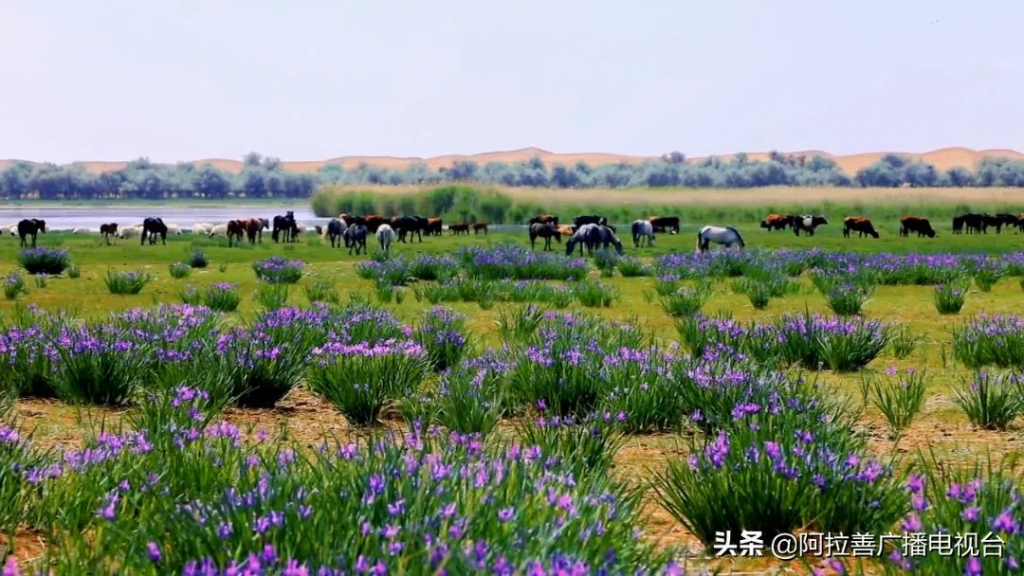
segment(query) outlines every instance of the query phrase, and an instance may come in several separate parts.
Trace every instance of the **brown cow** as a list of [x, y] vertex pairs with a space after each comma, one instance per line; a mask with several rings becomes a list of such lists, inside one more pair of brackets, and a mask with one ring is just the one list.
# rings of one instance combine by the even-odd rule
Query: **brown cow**
[[910, 232], [917, 232], [919, 237], [926, 236], [933, 239], [937, 234], [932, 227], [928, 219], [916, 216], [902, 216], [901, 221], [900, 236], [905, 237], [909, 237]]
[[858, 237], [862, 237], [866, 234], [878, 239], [879, 235], [870, 220], [866, 218], [857, 216], [852, 216], [844, 219], [843, 222], [844, 226], [843, 231], [843, 236], [849, 238], [851, 230], [858, 232]]
[[488, 228], [488, 223], [484, 222], [474, 222], [472, 226], [474, 233], [474, 235], [479, 234], [482, 230], [485, 235], [487, 235]]
[[387, 223], [391, 220], [380, 215], [372, 214], [361, 217], [362, 223], [366, 226], [369, 233], [376, 233], [377, 229], [383, 224]]
[[651, 216], [648, 220], [652, 225], [655, 232], [677, 234], [680, 232], [680, 221], [679, 217], [667, 217]]
[[557, 227], [559, 224], [559, 220], [558, 216], [554, 215], [546, 214], [542, 214], [533, 217], [529, 219], [528, 224], [533, 224], [538, 223], [543, 224], [547, 224], [549, 223]]
[[792, 223], [793, 216], [777, 214], [772, 213], [768, 215], [760, 224], [761, 227], [769, 231], [784, 229]]
[[468, 235], [469, 233], [470, 224], [467, 222], [462, 222], [458, 223], [449, 225], [449, 229], [453, 235], [457, 235], [464, 234]]
[[443, 223], [442, 219], [438, 217], [429, 217], [427, 220], [427, 224], [423, 232], [423, 235], [427, 235], [442, 236]]

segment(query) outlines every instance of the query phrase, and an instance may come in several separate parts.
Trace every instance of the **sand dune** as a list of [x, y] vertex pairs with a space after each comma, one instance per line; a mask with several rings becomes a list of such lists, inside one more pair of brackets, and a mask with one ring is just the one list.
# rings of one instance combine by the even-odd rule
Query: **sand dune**
[[[572, 165], [582, 161], [594, 166], [623, 162], [633, 164], [656, 159], [657, 157], [594, 152], [586, 153], [555, 153], [533, 147], [516, 150], [491, 152], [467, 155], [446, 155], [427, 158], [379, 156], [343, 156], [325, 160], [303, 161], [286, 161], [282, 163], [285, 169], [302, 173], [314, 173], [325, 165], [336, 164], [346, 169], [353, 169], [362, 164], [393, 169], [402, 169], [415, 162], [425, 163], [431, 170], [450, 166], [457, 161], [474, 161], [481, 165], [494, 161], [510, 163], [527, 161], [537, 156], [549, 166], [556, 163]], [[1007, 149], [993, 149], [975, 150], [959, 147], [950, 147], [922, 153], [895, 152], [911, 158], [930, 163], [942, 171], [957, 166], [973, 169], [984, 157], [1003, 157], [1024, 161], [1024, 153]], [[787, 153], [793, 155], [811, 156], [817, 154], [833, 158], [846, 173], [851, 174], [879, 160], [886, 153], [874, 152], [845, 155], [833, 155], [822, 151], [812, 150]], [[84, 161], [75, 163], [90, 172], [97, 173], [119, 169], [127, 164], [123, 161]], [[209, 163], [222, 170], [235, 173], [242, 169], [243, 163], [238, 160], [213, 158], [193, 161], [196, 165]], [[756, 152], [747, 154], [751, 160], [767, 160], [768, 152]], [[5, 169], [14, 161], [10, 160], [0, 160], [0, 170]], [[718, 156], [724, 160], [732, 160], [733, 154]], [[702, 157], [688, 158], [689, 162], [701, 161]]]

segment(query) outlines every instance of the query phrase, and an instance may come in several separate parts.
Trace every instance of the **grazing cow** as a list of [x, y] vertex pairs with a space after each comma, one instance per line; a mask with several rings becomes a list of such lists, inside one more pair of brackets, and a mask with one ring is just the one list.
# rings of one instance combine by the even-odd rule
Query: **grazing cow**
[[576, 227], [569, 225], [560, 225], [555, 227], [561, 235], [568, 237], [573, 235], [576, 231]]
[[422, 233], [427, 236], [441, 236], [443, 228], [443, 219], [436, 217], [429, 217], [427, 220], [427, 224]]
[[474, 235], [479, 234], [482, 230], [486, 236], [488, 231], [488, 223], [484, 222], [474, 222], [472, 226], [474, 233]]
[[557, 227], [559, 224], [559, 218], [557, 215], [545, 214], [541, 214], [533, 217], [529, 219], [528, 224], [533, 224], [538, 223], [543, 224], [547, 224], [549, 223]]
[[584, 215], [575, 217], [573, 221], [574, 225], [580, 227], [586, 224], [590, 224], [607, 225], [607, 220], [605, 217], [597, 215]]
[[468, 235], [469, 233], [470, 224], [467, 222], [462, 222], [458, 223], [449, 225], [449, 229], [453, 235], [457, 235], [464, 234]]
[[772, 213], [768, 215], [765, 219], [761, 221], [760, 226], [770, 232], [774, 230], [780, 230], [784, 229], [792, 223], [796, 217], [791, 215], [784, 215]]
[[161, 238], [162, 244], [166, 246], [166, 240], [168, 228], [161, 218], [148, 217], [143, 222], [141, 233], [141, 240], [140, 245], [145, 243], [148, 237], [150, 245], [155, 245], [157, 236]]
[[27, 247], [26, 237], [31, 236], [32, 240], [32, 248], [36, 247], [38, 232], [46, 233], [46, 226], [44, 220], [36, 219], [25, 219], [18, 222], [17, 229], [21, 247]]
[[918, 237], [926, 236], [933, 239], [937, 234], [932, 227], [928, 219], [922, 217], [912, 216], [903, 216], [900, 221], [901, 222], [900, 237], [909, 237], [910, 232], [917, 232]]
[[355, 222], [343, 232], [343, 237], [346, 245], [349, 249], [349, 254], [351, 255], [354, 248], [357, 256], [361, 250], [364, 255], [367, 251], [367, 242], [368, 228], [363, 224]]
[[233, 244], [233, 240], [237, 238], [237, 243], [241, 244], [243, 237], [246, 232], [246, 220], [230, 220], [226, 226], [226, 234], [230, 248]]
[[427, 225], [427, 219], [425, 218], [413, 215], [414, 216], [408, 216], [393, 218], [390, 224], [397, 233], [398, 241], [404, 243], [408, 233], [411, 243], [414, 233], [418, 238], [422, 243], [422, 234]]
[[110, 236], [116, 236], [118, 231], [118, 223], [108, 223], [106, 224], [101, 224], [100, 228], [100, 232], [103, 236], [108, 246], [110, 243]]
[[288, 211], [284, 216], [278, 215], [274, 216], [273, 221], [272, 236], [273, 242], [278, 243], [280, 239], [287, 243], [295, 241], [299, 232], [299, 229], [295, 219], [293, 211]]
[[843, 236], [849, 238], [851, 230], [858, 232], [858, 237], [862, 237], [866, 234], [879, 239], [879, 234], [875, 229], [869, 219], [862, 217], [856, 217], [852, 216], [844, 219], [843, 222], [844, 226], [843, 231]]
[[[345, 233], [349, 227], [342, 219], [332, 219], [328, 224], [325, 231], [326, 236], [329, 238], [332, 248], [335, 246], [337, 240], [337, 245], [340, 249]], [[345, 242], [347, 248], [347, 239]]]
[[396, 238], [397, 238], [397, 234], [391, 226], [387, 224], [381, 224], [378, 228], [375, 234], [381, 249], [385, 255], [389, 254], [390, 249]]
[[535, 240], [539, 237], [544, 239], [544, 250], [549, 251], [552, 249], [551, 244], [552, 237], [561, 244], [561, 236], [555, 226], [549, 223], [547, 224], [535, 223], [530, 225], [529, 230], [529, 235], [531, 243], [531, 249], [535, 249]]
[[827, 220], [822, 216], [814, 215], [800, 215], [802, 216], [793, 217], [791, 221], [791, 225], [796, 236], [798, 236], [801, 230], [805, 231], [808, 236], [813, 236], [815, 230], [818, 226], [828, 224]]
[[963, 222], [963, 225], [967, 234], [978, 233], [987, 233], [987, 226], [985, 214], [971, 213], [960, 216]]
[[734, 227], [726, 227], [709, 225], [699, 229], [697, 237], [697, 251], [702, 253], [709, 251], [709, 244], [713, 242], [730, 248], [734, 245], [744, 248], [745, 244], [739, 232]]
[[965, 223], [965, 216], [955, 216], [952, 220], [952, 234], [962, 234]]
[[679, 217], [665, 217], [653, 216], [648, 219], [651, 224], [655, 232], [667, 232], [670, 234], [678, 234], [680, 231], [680, 221]]
[[356, 219], [366, 226], [369, 233], [376, 233], [377, 229], [383, 224], [387, 223], [388, 219], [380, 215], [366, 215]]
[[635, 220], [632, 225], [632, 233], [634, 245], [638, 249], [644, 240], [646, 240], [648, 246], [654, 246], [655, 237], [654, 226], [649, 220]]

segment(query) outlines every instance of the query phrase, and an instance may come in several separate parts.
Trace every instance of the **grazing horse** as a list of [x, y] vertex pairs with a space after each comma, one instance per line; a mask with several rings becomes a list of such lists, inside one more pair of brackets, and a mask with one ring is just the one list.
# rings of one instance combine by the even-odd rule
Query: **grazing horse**
[[366, 215], [361, 217], [361, 221], [367, 228], [369, 233], [375, 233], [380, 226], [388, 222], [388, 219], [380, 215]]
[[952, 234], [962, 234], [965, 223], [965, 216], [955, 216], [952, 220]]
[[578, 216], [573, 219], [573, 224], [579, 227], [589, 224], [607, 225], [607, 220], [605, 217], [597, 215], [585, 215], [581, 216]]
[[233, 239], [237, 239], [237, 243], [241, 244], [244, 235], [246, 231], [246, 220], [230, 220], [226, 226], [226, 234], [230, 248], [233, 244]]
[[443, 220], [437, 217], [429, 217], [427, 220], [427, 224], [423, 232], [424, 235], [431, 236], [442, 236]]
[[475, 235], [482, 231], [486, 236], [488, 231], [488, 223], [484, 222], [476, 222], [472, 224], [472, 227]]
[[249, 242], [252, 244], [262, 241], [262, 231], [265, 229], [269, 229], [269, 221], [264, 218], [253, 218], [244, 221], [245, 231]]
[[576, 247], [579, 246], [581, 256], [585, 245], [587, 253], [592, 255], [594, 250], [601, 241], [601, 237], [600, 226], [595, 223], [580, 226], [566, 244], [566, 255], [572, 255]]
[[818, 226], [828, 224], [827, 220], [822, 216], [812, 215], [802, 215], [800, 216], [792, 217], [791, 224], [795, 235], [799, 236], [800, 231], [802, 230], [806, 232], [808, 236], [813, 236], [815, 230]]
[[926, 236], [933, 239], [937, 234], [932, 227], [928, 219], [915, 216], [903, 216], [900, 221], [901, 222], [900, 237], [909, 237], [910, 232], [917, 232], [918, 237]]
[[667, 217], [652, 216], [648, 220], [651, 224], [655, 232], [667, 232], [670, 234], [678, 234], [680, 231], [680, 221], [679, 217]]
[[637, 220], [632, 223], [632, 233], [634, 245], [635, 247], [639, 248], [643, 241], [646, 240], [648, 246], [654, 246], [655, 237], [654, 226], [649, 220]]
[[734, 227], [725, 227], [708, 225], [700, 229], [697, 235], [697, 251], [702, 253], [709, 251], [709, 244], [712, 242], [731, 248], [734, 244], [744, 249], [745, 244], [739, 232]]
[[1008, 228], [1018, 224], [1018, 217], [1007, 213], [1000, 213], [993, 216], [986, 216], [986, 223], [990, 226], [995, 226], [997, 235], [1001, 233], [1001, 229], [1004, 224]]
[[[276, 215], [273, 219], [272, 239], [276, 243], [281, 240], [287, 243], [296, 241], [298, 233], [298, 227], [294, 217], [294, 211], [288, 211], [284, 216]], [[283, 237], [280, 235], [283, 231]]]
[[767, 216], [760, 224], [760, 226], [770, 232], [774, 230], [781, 230], [791, 225], [791, 224], [797, 216], [788, 215], [784, 215], [772, 213]]
[[107, 224], [101, 224], [100, 228], [100, 232], [103, 236], [105, 240], [107, 245], [110, 245], [110, 237], [112, 236], [116, 237], [118, 230], [118, 223], [109, 223]]
[[409, 241], [412, 242], [412, 235], [416, 235], [421, 243], [422, 241], [423, 231], [427, 225], [427, 219], [414, 215], [395, 218], [391, 220], [391, 225], [397, 233], [398, 241], [405, 243], [407, 234], [409, 235]]
[[609, 246], [613, 246], [620, 256], [624, 253], [623, 247], [621, 242], [615, 234], [614, 229], [610, 226], [602, 225], [598, 225], [596, 232], [591, 232], [591, 233], [601, 245], [603, 249], [608, 249]]
[[148, 217], [143, 222], [140, 245], [144, 245], [148, 237], [150, 245], [155, 245], [157, 235], [159, 235], [163, 245], [166, 245], [166, 239], [168, 228], [161, 218]]
[[24, 219], [19, 222], [17, 226], [18, 235], [20, 239], [20, 247], [27, 247], [26, 237], [32, 236], [32, 248], [36, 247], [38, 232], [46, 233], [46, 226], [44, 220], [36, 219]]
[[366, 255], [367, 247], [367, 237], [368, 231], [367, 227], [363, 224], [356, 222], [347, 227], [343, 234], [344, 241], [349, 250], [350, 256], [354, 248], [356, 256], [361, 252]]
[[531, 244], [531, 249], [535, 249], [535, 242], [538, 237], [543, 238], [545, 242], [544, 251], [551, 251], [551, 239], [553, 238], [559, 243], [561, 243], [561, 236], [555, 226], [551, 224], [534, 223], [529, 226], [529, 233]]
[[337, 240], [337, 245], [340, 249], [343, 239], [347, 247], [348, 242], [345, 233], [349, 227], [343, 220], [337, 219], [332, 219], [328, 224], [326, 228], [326, 234], [330, 241], [332, 249], [335, 245]]
[[381, 224], [378, 228], [375, 234], [381, 249], [385, 255], [389, 254], [390, 249], [396, 238], [397, 234], [391, 226], [387, 224]]
[[843, 236], [849, 238], [851, 230], [858, 232], [858, 237], [862, 237], [866, 234], [871, 236], [876, 239], [880, 236], [869, 219], [862, 217], [856, 217], [852, 216], [844, 219], [843, 222], [844, 226], [843, 231]]
[[449, 226], [449, 230], [451, 231], [453, 235], [457, 235], [464, 234], [468, 235], [469, 233], [470, 224], [466, 222], [460, 222]]

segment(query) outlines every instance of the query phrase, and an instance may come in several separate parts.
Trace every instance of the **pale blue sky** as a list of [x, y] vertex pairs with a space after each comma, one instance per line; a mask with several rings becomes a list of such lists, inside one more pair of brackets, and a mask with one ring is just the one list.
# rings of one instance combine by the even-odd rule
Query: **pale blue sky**
[[58, 161], [130, 159], [144, 154], [157, 161], [240, 156], [251, 150], [292, 160], [354, 154], [429, 155], [477, 152], [535, 146], [559, 152], [598, 151], [657, 155], [677, 148], [690, 156], [741, 151], [823, 149], [837, 153], [884, 150], [921, 151], [947, 146], [1024, 148], [1024, 1], [873, 0], [539, 1], [311, 1], [204, 0], [170, 1], [3, 0], [0, 4], [0, 157]]

